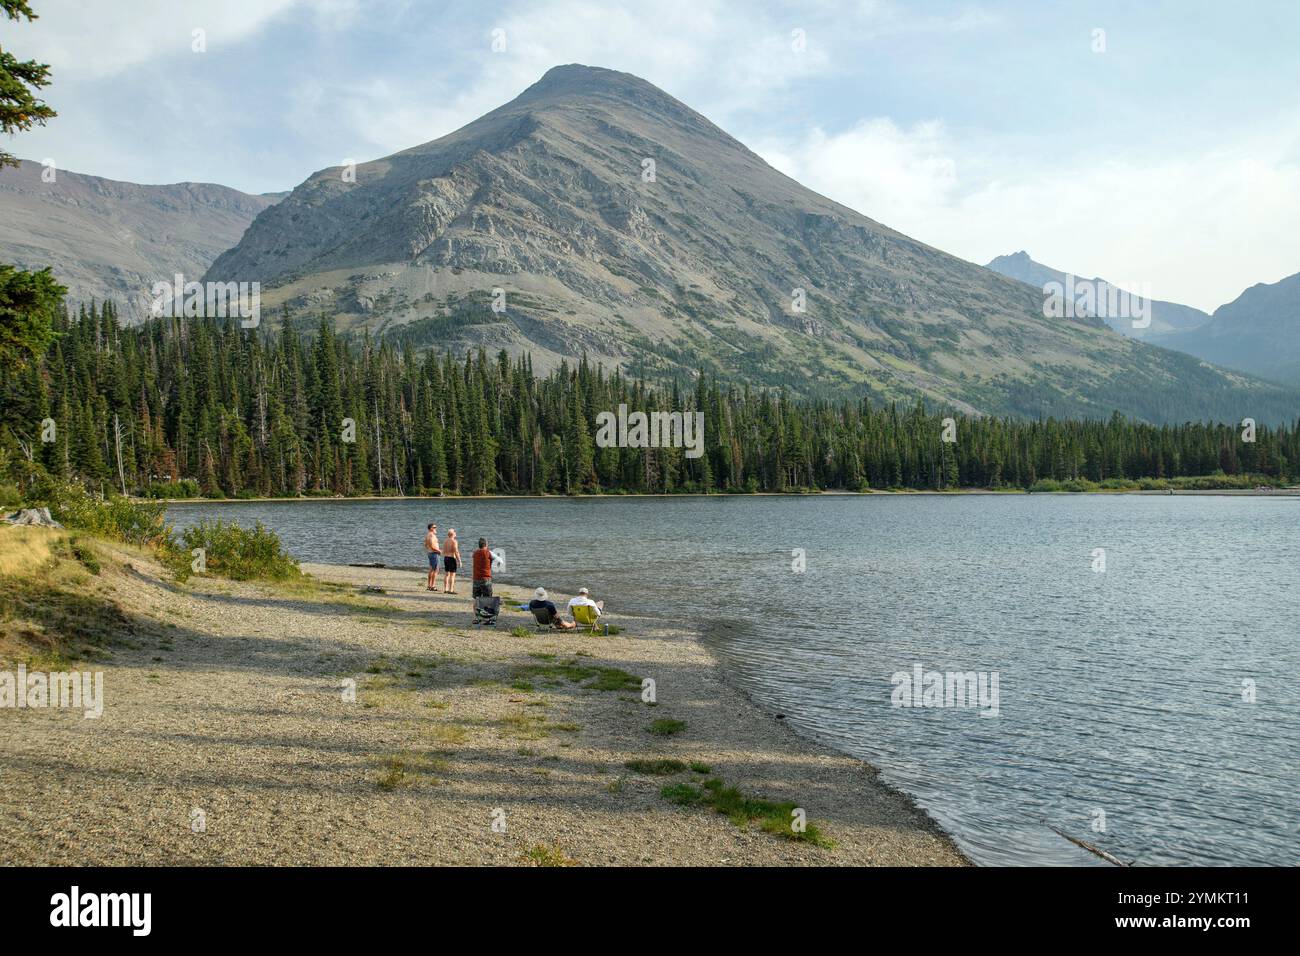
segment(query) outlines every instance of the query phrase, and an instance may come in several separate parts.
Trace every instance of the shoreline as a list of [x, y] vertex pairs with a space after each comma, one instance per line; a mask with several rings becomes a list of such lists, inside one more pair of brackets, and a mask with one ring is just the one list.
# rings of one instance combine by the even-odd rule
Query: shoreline
[[615, 500], [633, 498], [673, 499], [680, 498], [739, 499], [766, 497], [792, 498], [902, 496], [1060, 496], [1064, 497], [1136, 495], [1155, 496], [1300, 497], [1300, 485], [1273, 489], [1121, 489], [1089, 491], [1045, 491], [1031, 492], [1024, 489], [890, 490], [875, 490], [864, 492], [829, 490], [813, 492], [661, 493], [547, 495], [515, 494], [423, 496], [412, 495], [318, 496], [235, 498], [147, 498], [127, 496], [132, 502], [177, 505], [297, 503], [332, 503], [386, 501], [427, 501], [434, 502], [502, 500], [558, 500], [591, 499]]
[[[198, 577], [179, 587], [142, 551], [102, 543], [111, 555], [93, 589], [127, 613], [131, 626], [94, 669], [105, 671], [105, 708], [99, 720], [55, 709], [0, 713], [0, 814], [15, 823], [0, 833], [0, 853], [13, 864], [222, 865], [971, 865], [953, 841], [910, 797], [882, 781], [874, 766], [804, 739], [731, 684], [698, 633], [673, 621], [620, 614], [617, 595], [603, 595], [620, 635], [534, 630], [531, 616], [506, 607], [528, 589], [498, 583], [504, 606], [496, 627], [474, 627], [468, 581], [452, 596], [425, 591], [423, 572], [304, 563], [315, 582], [291, 586]], [[706, 779], [777, 807], [798, 807], [833, 846], [794, 837], [780, 817], [741, 827], [700, 801]], [[654, 680], [655, 701], [643, 699], [645, 677]], [[201, 834], [190, 827], [196, 809], [206, 824]], [[498, 810], [507, 824], [501, 833], [491, 826]], [[339, 690], [354, 680], [355, 701]]]

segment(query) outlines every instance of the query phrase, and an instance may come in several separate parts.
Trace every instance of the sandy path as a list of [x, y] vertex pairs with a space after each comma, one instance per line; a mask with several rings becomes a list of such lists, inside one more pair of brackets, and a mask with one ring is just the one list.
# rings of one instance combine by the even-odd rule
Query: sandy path
[[[507, 610], [496, 629], [472, 628], [467, 581], [456, 598], [427, 593], [420, 573], [305, 565], [320, 580], [350, 585], [334, 599], [204, 578], [179, 588], [136, 556], [131, 573], [104, 572], [117, 602], [152, 622], [103, 663], [106, 709], [98, 720], [61, 710], [0, 710], [0, 862], [7, 864], [516, 864], [547, 855], [584, 864], [881, 865], [961, 864], [961, 855], [930, 821], [858, 761], [809, 746], [725, 684], [712, 657], [690, 635], [649, 620], [610, 616], [625, 632], [613, 637], [533, 631], [530, 616]], [[625, 769], [625, 760], [656, 757], [700, 762], [748, 795], [795, 802], [838, 843], [832, 850], [737, 826], [707, 809], [674, 807], [659, 795], [662, 785], [706, 779], [693, 771], [651, 777]], [[656, 681], [657, 704], [649, 707], [636, 689], [596, 690], [537, 669], [567, 663], [574, 667], [611, 667]], [[687, 722], [681, 734], [660, 738], [646, 729], [660, 717]], [[342, 681], [357, 680], [356, 702], [344, 701]], [[505, 832], [492, 829], [496, 809], [504, 812]]]

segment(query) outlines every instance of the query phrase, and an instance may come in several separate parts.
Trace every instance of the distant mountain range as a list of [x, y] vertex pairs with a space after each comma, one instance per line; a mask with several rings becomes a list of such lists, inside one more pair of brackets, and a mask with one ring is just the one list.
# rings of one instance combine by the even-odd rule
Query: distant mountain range
[[0, 260], [29, 269], [51, 266], [59, 281], [68, 287], [71, 302], [114, 299], [126, 320], [140, 319], [148, 313], [153, 282], [170, 281], [177, 272], [197, 280], [220, 253], [234, 244], [257, 215], [279, 197], [251, 195], [215, 184], [139, 185], [56, 169], [51, 183], [42, 178], [43, 165], [24, 160], [19, 167], [0, 169]]
[[[1092, 284], [1103, 295], [1111, 295], [1107, 290], [1114, 289], [1114, 295], [1127, 307], [1128, 315], [1109, 314], [1107, 309], [1098, 309], [1092, 313], [1098, 315], [1114, 330], [1134, 338], [1149, 339], [1157, 335], [1193, 329], [1210, 321], [1210, 315], [1193, 307], [1159, 300], [1151, 300], [1150, 325], [1134, 327], [1132, 313], [1145, 303], [1127, 304], [1128, 291], [1103, 279], [1095, 277], [1088, 279], [1074, 274], [1074, 282], [1085, 281]], [[1028, 284], [1041, 291], [1051, 283], [1066, 284], [1068, 273], [1034, 261], [1024, 250], [1012, 254], [1000, 256], [987, 263], [986, 267], [1001, 274]]]
[[[1258, 284], [1210, 315], [1189, 306], [1155, 300], [1151, 304], [1151, 322], [1148, 328], [1135, 328], [1129, 317], [1105, 316], [1105, 322], [1117, 331], [1224, 366], [1286, 384], [1300, 386], [1300, 273], [1273, 284]], [[1025, 251], [994, 258], [986, 267], [1042, 290], [1050, 283], [1065, 283], [1068, 274], [1035, 261]], [[1100, 278], [1085, 280], [1105, 289], [1109, 284]]]
[[1256, 375], [1291, 385], [1300, 386], [1300, 273], [1271, 284], [1258, 284], [1246, 290], [1235, 300], [1216, 309], [1210, 322], [1194, 330], [1153, 337], [1151, 341], [1161, 346], [1185, 352], [1227, 367], [1238, 368]]
[[[35, 164], [0, 174], [0, 258], [31, 267], [51, 264], [76, 297], [112, 295], [143, 313], [151, 284], [178, 271], [211, 280], [261, 282], [263, 319], [286, 313], [304, 324], [332, 315], [339, 326], [421, 348], [528, 352], [539, 372], [580, 356], [652, 381], [688, 383], [702, 369], [732, 383], [784, 387], [793, 395], [929, 402], [979, 413], [1103, 417], [1117, 410], [1149, 421], [1292, 419], [1300, 407], [1300, 393], [1116, 334], [1095, 316], [1047, 317], [1041, 290], [925, 245], [807, 189], [775, 169], [707, 119], [646, 81], [618, 71], [572, 65], [554, 68], [519, 97], [445, 137], [353, 168], [329, 168], [313, 174], [281, 201], [209, 185], [137, 186], [60, 172], [58, 186], [42, 184]], [[1183, 328], [1205, 314], [1166, 304], [1155, 328]]]

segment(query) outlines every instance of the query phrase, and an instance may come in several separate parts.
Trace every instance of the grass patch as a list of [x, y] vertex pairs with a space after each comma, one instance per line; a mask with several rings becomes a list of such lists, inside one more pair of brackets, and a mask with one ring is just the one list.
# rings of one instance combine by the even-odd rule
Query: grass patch
[[687, 770], [687, 765], [680, 761], [673, 759], [635, 759], [624, 762], [624, 766], [634, 772], [646, 775], [659, 775], [663, 776], [676, 774]]
[[537, 681], [553, 686], [564, 681], [592, 690], [600, 691], [639, 690], [641, 685], [640, 679], [618, 668], [579, 664], [575, 657], [562, 662], [517, 666], [511, 676], [517, 680]]
[[437, 723], [427, 729], [427, 737], [443, 745], [457, 745], [465, 742], [468, 737], [468, 729], [459, 723]]
[[836, 845], [815, 822], [807, 821], [801, 831], [794, 829], [796, 804], [792, 802], [779, 802], [745, 796], [738, 788], [725, 785], [722, 780], [714, 778], [705, 781], [702, 787], [683, 783], [664, 786], [660, 792], [662, 798], [678, 806], [705, 806], [726, 817], [736, 826], [745, 829], [756, 822], [763, 831], [792, 841], [809, 843], [822, 848], [833, 849]]
[[415, 787], [426, 782], [437, 782], [433, 775], [437, 773], [445, 773], [450, 767], [446, 761], [426, 753], [404, 752], [383, 757], [379, 762], [379, 773], [375, 782], [380, 789], [390, 791]]
[[683, 732], [687, 726], [686, 722], [680, 720], [665, 718], [661, 718], [652, 722], [647, 729], [651, 733], [658, 736], [672, 736]]
[[509, 631], [510, 636], [521, 638], [532, 637], [532, 632], [528, 628], [521, 626], [516, 626]]
[[102, 566], [97, 555], [90, 544], [74, 535], [67, 538], [66, 543], [69, 555], [92, 574], [97, 576], [101, 574]]
[[544, 716], [528, 714], [510, 714], [496, 722], [502, 736], [518, 740], [539, 740], [549, 737], [550, 733]]
[[523, 861], [539, 867], [568, 867], [577, 865], [577, 861], [570, 857], [557, 845], [548, 845], [538, 844], [525, 851], [522, 857]]
[[711, 766], [699, 761], [691, 761], [689, 765], [690, 769], [696, 773], [706, 775], [711, 773]]

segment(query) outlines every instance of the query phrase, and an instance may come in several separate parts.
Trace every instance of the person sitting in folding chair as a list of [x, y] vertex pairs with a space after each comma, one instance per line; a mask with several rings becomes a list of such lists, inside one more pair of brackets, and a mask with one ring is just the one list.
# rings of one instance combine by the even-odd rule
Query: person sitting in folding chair
[[589, 627], [593, 632], [597, 629], [599, 617], [603, 614], [604, 601], [595, 602], [591, 599], [589, 589], [583, 586], [577, 595], [568, 602], [568, 609], [578, 626]]
[[528, 608], [534, 615], [538, 627], [551, 627], [562, 630], [574, 629], [577, 625], [572, 622], [565, 621], [560, 615], [554, 603], [549, 600], [546, 590], [542, 587], [537, 587], [533, 598], [530, 602]]

